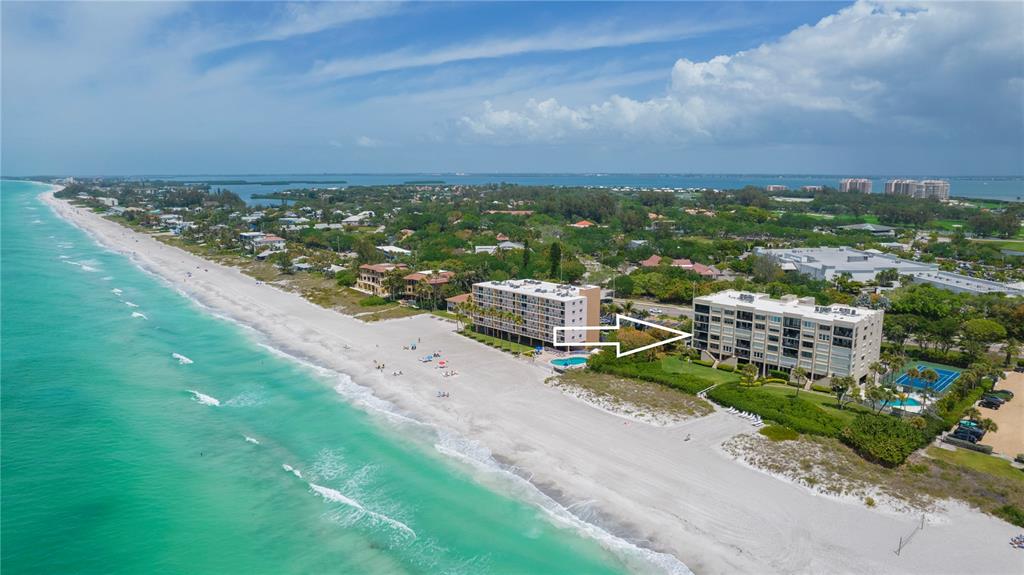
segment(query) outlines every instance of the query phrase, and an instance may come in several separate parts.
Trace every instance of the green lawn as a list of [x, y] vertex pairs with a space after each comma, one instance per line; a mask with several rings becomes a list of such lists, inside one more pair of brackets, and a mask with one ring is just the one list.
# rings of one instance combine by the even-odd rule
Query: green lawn
[[935, 229], [947, 231], [955, 231], [956, 229], [965, 228], [966, 222], [961, 220], [941, 219], [937, 220], [934, 220], [928, 223], [927, 227], [931, 229]]
[[[800, 399], [814, 403], [825, 410], [831, 415], [842, 419], [847, 422], [852, 421], [858, 413], [870, 411], [861, 405], [847, 404], [841, 411], [837, 406], [837, 401], [835, 396], [818, 392], [801, 390], [799, 394]], [[768, 384], [760, 387], [763, 391], [777, 395], [789, 397], [793, 397], [796, 392], [796, 388], [788, 386], [773, 384]]]
[[1016, 240], [974, 240], [974, 241], [988, 245], [989, 245], [998, 249], [1007, 249], [1020, 251], [1024, 251], [1024, 241]]
[[661, 362], [661, 369], [667, 373], [680, 374], [686, 374], [705, 379], [714, 384], [739, 382], [739, 375], [733, 372], [727, 372], [689, 362], [677, 356], [664, 357]]
[[959, 449], [954, 451], [933, 447], [929, 447], [926, 454], [932, 458], [987, 474], [1022, 482], [1022, 488], [1024, 488], [1024, 470], [1015, 468], [1006, 460], [990, 455], [965, 449]]

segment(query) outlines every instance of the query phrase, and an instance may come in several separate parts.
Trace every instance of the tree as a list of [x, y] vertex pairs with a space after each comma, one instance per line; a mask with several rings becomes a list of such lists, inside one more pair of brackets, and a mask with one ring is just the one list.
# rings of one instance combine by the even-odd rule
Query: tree
[[[621, 351], [624, 352], [655, 343], [657, 340], [649, 334], [631, 327], [624, 327], [619, 330], [616, 336], [616, 341], [620, 342]], [[644, 360], [649, 361], [654, 358], [655, 351], [653, 348], [633, 354], [624, 360], [633, 361]]]
[[772, 259], [766, 256], [747, 256], [754, 259], [751, 266], [753, 278], [760, 283], [770, 283], [779, 279], [783, 276], [783, 272], [780, 266]]
[[962, 326], [961, 331], [963, 340], [967, 342], [976, 342], [984, 347], [992, 343], [1006, 339], [1006, 330], [1001, 324], [993, 320], [985, 318], [976, 318], [966, 321]]
[[981, 420], [981, 412], [977, 407], [973, 406], [964, 411], [963, 417], [969, 420], [976, 421]]
[[1005, 355], [1004, 366], [1010, 367], [1013, 359], [1020, 353], [1021, 347], [1020, 342], [1016, 339], [1011, 337], [1003, 344]]
[[895, 395], [892, 389], [888, 387], [879, 385], [875, 385], [868, 389], [866, 394], [868, 399], [877, 407], [876, 414], [881, 413], [885, 406], [894, 399]]
[[747, 363], [742, 366], [740, 370], [741, 385], [749, 386], [753, 386], [756, 382], [758, 374], [758, 369], [753, 363]]
[[558, 242], [554, 242], [549, 249], [549, 277], [553, 278], [557, 278], [560, 276], [562, 251], [561, 246]]
[[844, 398], [848, 399], [848, 395], [852, 389], [856, 386], [856, 382], [853, 377], [849, 376], [832, 376], [831, 388], [837, 399], [838, 408], [842, 409], [844, 404]]
[[795, 397], [798, 397], [800, 391], [804, 386], [808, 378], [809, 374], [805, 368], [799, 366], [792, 369], [791, 376], [795, 379], [798, 384], [796, 391]]
[[989, 418], [985, 418], [978, 422], [979, 427], [986, 432], [998, 432], [998, 426], [993, 420]]
[[919, 377], [925, 381], [925, 386], [921, 389], [921, 393], [926, 405], [931, 398], [933, 390], [932, 386], [939, 378], [939, 377], [936, 371], [930, 368], [927, 368], [921, 372]]
[[404, 292], [406, 281], [404, 277], [407, 271], [400, 268], [396, 268], [386, 272], [382, 282], [386, 295], [387, 294], [388, 299], [395, 299]]
[[531, 256], [531, 252], [528, 239], [524, 239], [523, 243], [522, 258], [522, 268], [524, 272], [528, 272], [529, 268], [530, 260]]

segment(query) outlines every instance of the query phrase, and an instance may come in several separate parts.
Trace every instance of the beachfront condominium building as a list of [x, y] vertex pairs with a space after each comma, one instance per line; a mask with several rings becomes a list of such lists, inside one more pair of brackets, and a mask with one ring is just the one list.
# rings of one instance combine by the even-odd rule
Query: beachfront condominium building
[[836, 376], [851, 376], [859, 382], [867, 381], [870, 365], [879, 359], [884, 311], [842, 306], [818, 306], [812, 297], [800, 298], [790, 295], [774, 300], [766, 294], [727, 290], [694, 299], [694, 347], [722, 362], [734, 358], [739, 362], [754, 363], [763, 374], [772, 369], [788, 372], [798, 366], [803, 368], [815, 379]]
[[860, 178], [847, 178], [840, 181], [840, 192], [853, 192], [870, 194], [872, 190], [872, 182], [870, 179]]
[[899, 195], [922, 199], [930, 199], [949, 200], [950, 187], [949, 182], [944, 180], [928, 180], [920, 181], [909, 179], [894, 179], [888, 180], [885, 184], [885, 193], [891, 195]]
[[[472, 305], [469, 312], [476, 330], [486, 334], [514, 338], [533, 345], [553, 345], [553, 327], [579, 327], [600, 325], [600, 288], [595, 286], [575, 286], [528, 279], [523, 280], [489, 281], [473, 284]], [[599, 341], [598, 331], [568, 330], [559, 334], [559, 342], [581, 343]]]
[[[388, 297], [392, 295], [386, 281], [388, 274], [395, 270], [407, 270], [406, 264], [382, 263], [376, 264], [364, 264], [359, 267], [359, 275], [354, 289], [361, 292], [381, 297]], [[405, 290], [405, 281], [403, 277], [402, 284], [401, 292]]]

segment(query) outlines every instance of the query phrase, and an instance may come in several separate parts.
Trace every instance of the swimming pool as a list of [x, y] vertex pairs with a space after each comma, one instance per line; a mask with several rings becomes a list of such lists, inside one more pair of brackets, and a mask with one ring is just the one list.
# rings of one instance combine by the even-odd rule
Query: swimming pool
[[909, 397], [903, 401], [897, 400], [889, 401], [885, 403], [886, 406], [895, 407], [919, 407], [923, 405], [916, 399]]
[[564, 358], [554, 359], [550, 361], [551, 364], [558, 367], [569, 367], [582, 365], [587, 362], [587, 357], [570, 357], [568, 358]]

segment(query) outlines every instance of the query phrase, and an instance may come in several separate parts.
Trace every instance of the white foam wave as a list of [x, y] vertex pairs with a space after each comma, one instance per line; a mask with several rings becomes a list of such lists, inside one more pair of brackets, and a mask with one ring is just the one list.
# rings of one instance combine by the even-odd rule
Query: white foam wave
[[114, 288], [110, 291], [114, 294], [118, 296], [122, 295], [124, 291], [118, 288]]
[[42, 220], [36, 219], [31, 221], [32, 224], [41, 224], [43, 223]]
[[59, 256], [59, 259], [65, 260], [70, 259], [70, 256], [64, 255], [63, 254]]
[[357, 501], [346, 496], [337, 490], [312, 483], [307, 484], [313, 492], [328, 501], [342, 504], [350, 507], [376, 521], [386, 524], [415, 539], [417, 536], [414, 530], [404, 523], [382, 514], [367, 509]]
[[236, 407], [240, 408], [245, 407], [251, 407], [260, 405], [265, 402], [265, 393], [260, 390], [253, 390], [251, 391], [246, 391], [226, 401], [224, 405], [228, 407]]
[[288, 464], [282, 464], [282, 468], [287, 472], [291, 473], [296, 477], [301, 479], [302, 475], [301, 471]]
[[97, 272], [100, 271], [96, 268], [88, 265], [83, 264], [79, 267], [84, 271], [89, 272]]
[[126, 301], [124, 302], [127, 306], [135, 308], [139, 307], [138, 304], [136, 304], [130, 301]]
[[143, 319], [148, 320], [148, 317], [144, 314], [140, 312], [132, 312], [131, 317], [135, 318], [139, 318]]
[[181, 354], [175, 352], [171, 354], [173, 358], [178, 360], [180, 365], [185, 365], [195, 363], [191, 359]]
[[220, 406], [220, 401], [216, 398], [199, 392], [194, 390], [185, 390], [193, 395], [193, 400], [204, 405], [213, 406]]
[[243, 436], [245, 441], [256, 445], [260, 445], [261, 443], [260, 441], [252, 437], [248, 436]]
[[105, 276], [100, 280], [106, 281], [110, 281], [114, 279], [113, 276]]

